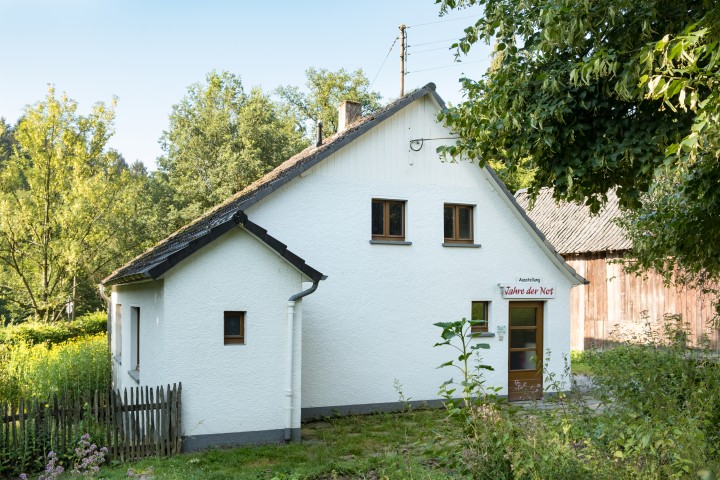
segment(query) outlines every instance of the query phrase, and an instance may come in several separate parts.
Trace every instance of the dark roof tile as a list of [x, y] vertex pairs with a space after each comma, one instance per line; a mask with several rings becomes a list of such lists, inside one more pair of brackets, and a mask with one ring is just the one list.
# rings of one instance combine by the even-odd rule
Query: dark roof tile
[[188, 246], [191, 241], [205, 237], [211, 241], [218, 237], [212, 233], [216, 227], [227, 224], [237, 212], [245, 210], [273, 191], [297, 176], [417, 99], [427, 94], [432, 94], [443, 108], [444, 102], [435, 92], [435, 84], [429, 83], [423, 87], [407, 94], [378, 111], [360, 119], [349, 126], [343, 131], [324, 140], [321, 146], [310, 146], [289, 159], [261, 178], [169, 236], [112, 273], [101, 282], [106, 285], [120, 283], [133, 279], [156, 278], [167, 270], [167, 262], [189, 256]]

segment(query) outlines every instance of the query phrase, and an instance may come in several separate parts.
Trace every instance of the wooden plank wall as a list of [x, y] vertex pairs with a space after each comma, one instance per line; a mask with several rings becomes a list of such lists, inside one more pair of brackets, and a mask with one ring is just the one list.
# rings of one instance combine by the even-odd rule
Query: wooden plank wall
[[653, 273], [642, 276], [624, 273], [621, 264], [622, 253], [606, 253], [565, 256], [566, 260], [578, 273], [591, 282], [587, 285], [573, 288], [571, 294], [571, 349], [583, 350], [592, 346], [603, 348], [619, 334], [623, 337], [642, 336], [648, 321], [653, 328], [661, 328], [664, 314], [679, 314], [688, 325], [691, 341], [696, 342], [702, 335], [706, 335], [714, 348], [720, 347], [720, 329], [712, 325], [715, 315], [712, 297], [694, 289], [666, 287], [661, 277]]
[[25, 472], [29, 473], [42, 469], [51, 450], [71, 466], [75, 449], [81, 436], [86, 433], [91, 434], [91, 441], [99, 447], [107, 447], [106, 460], [116, 459], [122, 461], [134, 460], [150, 456], [170, 456], [180, 452], [182, 443], [181, 406], [182, 384], [164, 387], [139, 387], [113, 391], [88, 393], [80, 398], [54, 397], [48, 400], [34, 399], [23, 399], [0, 402], [0, 478]]

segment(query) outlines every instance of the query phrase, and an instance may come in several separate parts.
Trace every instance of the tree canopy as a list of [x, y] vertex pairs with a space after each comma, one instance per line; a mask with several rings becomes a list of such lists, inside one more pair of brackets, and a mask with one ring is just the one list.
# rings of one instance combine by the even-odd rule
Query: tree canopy
[[228, 72], [212, 72], [207, 75], [205, 84], [197, 83], [190, 86], [185, 97], [171, 109], [169, 129], [163, 133], [161, 144], [165, 154], [158, 159], [159, 170], [166, 180], [169, 197], [169, 221], [176, 228], [192, 220], [211, 207], [237, 192], [305, 147], [307, 142], [295, 125], [294, 119], [257, 87], [247, 94], [239, 77]]
[[455, 46], [460, 56], [478, 42], [495, 43], [496, 66], [479, 79], [461, 79], [467, 101], [443, 113], [441, 117], [461, 138], [456, 146], [441, 148], [442, 153], [483, 163], [492, 160], [501, 162], [509, 171], [526, 166], [536, 171], [529, 190], [535, 195], [542, 186], [553, 186], [555, 198], [586, 203], [597, 212], [610, 189], [615, 189], [622, 205], [634, 212], [628, 225], [639, 264], [673, 276], [676, 263], [667, 261], [671, 256], [686, 272], [696, 276], [720, 276], [720, 224], [713, 219], [720, 217], [720, 169], [717, 164], [720, 153], [718, 130], [720, 63], [720, 4], [707, 0], [679, 0], [673, 3], [655, 0], [436, 0], [442, 13], [458, 8], [478, 8], [483, 16], [466, 30]]
[[44, 100], [28, 108], [12, 132], [12, 139], [4, 142], [11, 150], [0, 166], [0, 301], [19, 318], [29, 314], [47, 321], [63, 316], [67, 303], [86, 308], [98, 300], [93, 290], [98, 281], [119, 261], [129, 258], [145, 245], [144, 226], [138, 225], [137, 206], [143, 198], [134, 187], [133, 178], [120, 154], [106, 149], [107, 142], [112, 133], [114, 107], [98, 103], [87, 116], [77, 114], [77, 103], [64, 96], [57, 97], [51, 87]]
[[331, 135], [336, 133], [338, 125], [338, 107], [344, 101], [349, 100], [359, 102], [362, 107], [362, 114], [365, 115], [380, 108], [381, 95], [377, 92], [370, 91], [370, 83], [360, 68], [352, 73], [341, 69], [335, 72], [324, 69], [318, 69], [311, 67], [305, 71], [307, 79], [305, 92], [296, 86], [282, 86], [277, 89], [277, 93], [286, 104], [296, 119], [297, 125], [308, 137], [312, 137], [316, 123], [322, 121], [324, 135]]

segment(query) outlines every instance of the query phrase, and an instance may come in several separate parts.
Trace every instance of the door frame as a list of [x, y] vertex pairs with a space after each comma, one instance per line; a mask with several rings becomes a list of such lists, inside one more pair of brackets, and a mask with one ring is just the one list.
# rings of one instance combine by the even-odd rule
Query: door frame
[[[508, 378], [508, 401], [513, 401], [527, 399], [541, 399], [543, 395], [543, 367], [544, 345], [544, 317], [545, 301], [508, 301], [508, 347], [507, 356]], [[519, 307], [535, 307], [535, 318], [536, 344], [535, 348], [536, 368], [533, 370], [512, 370], [510, 358], [513, 351], [529, 351], [531, 350], [512, 349], [512, 343], [513, 327], [511, 321], [511, 309]], [[518, 388], [515, 383], [519, 381], [529, 385], [526, 389]], [[529, 330], [533, 327], [515, 327], [515, 330]], [[532, 389], [528, 387], [532, 384]]]

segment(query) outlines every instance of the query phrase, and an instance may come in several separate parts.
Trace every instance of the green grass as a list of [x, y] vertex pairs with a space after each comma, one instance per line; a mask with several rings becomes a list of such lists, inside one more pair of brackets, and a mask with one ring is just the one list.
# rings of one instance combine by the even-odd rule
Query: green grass
[[592, 369], [587, 360], [587, 356], [584, 351], [575, 350], [571, 352], [571, 370], [573, 374], [580, 375], [592, 375]]
[[389, 413], [329, 419], [303, 425], [303, 443], [284, 444], [234, 448], [219, 448], [176, 456], [172, 458], [151, 458], [139, 462], [103, 467], [98, 478], [127, 479], [129, 467], [138, 474], [152, 467], [152, 473], [146, 478], [163, 479], [305, 479], [385, 478], [394, 479], [446, 479], [451, 473], [441, 467], [432, 447], [437, 434], [448, 428], [445, 411], [428, 409], [396, 414]]

